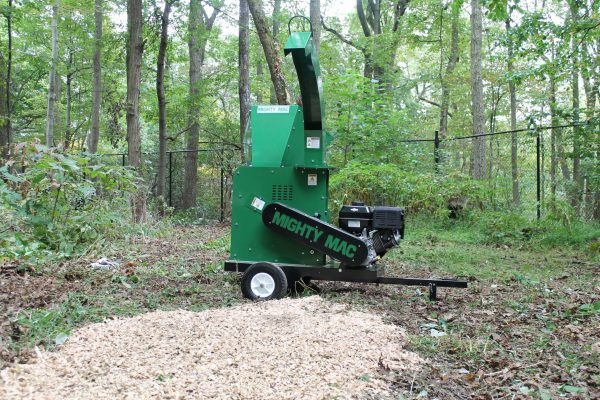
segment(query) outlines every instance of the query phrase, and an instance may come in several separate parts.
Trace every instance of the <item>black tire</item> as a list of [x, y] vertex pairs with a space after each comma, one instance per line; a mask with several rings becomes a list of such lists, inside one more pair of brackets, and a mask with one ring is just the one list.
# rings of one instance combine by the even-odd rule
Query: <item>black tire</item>
[[244, 297], [253, 300], [266, 300], [283, 298], [287, 294], [288, 282], [286, 275], [280, 267], [269, 263], [255, 263], [248, 268], [242, 277], [241, 284], [241, 290]]

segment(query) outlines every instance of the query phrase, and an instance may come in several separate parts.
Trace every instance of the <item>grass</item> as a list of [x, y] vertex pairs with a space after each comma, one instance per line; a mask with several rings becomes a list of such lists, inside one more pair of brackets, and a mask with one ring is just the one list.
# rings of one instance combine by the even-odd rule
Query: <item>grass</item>
[[[390, 275], [411, 276], [469, 277], [469, 289], [438, 289], [439, 302], [430, 302], [424, 288], [380, 286], [338, 283], [319, 283], [326, 298], [362, 310], [367, 309], [383, 316], [386, 321], [401, 325], [407, 332], [407, 348], [430, 360], [418, 375], [406, 377], [401, 375], [389, 378], [399, 397], [413, 397], [426, 390], [429, 397], [462, 398], [470, 396], [527, 396], [541, 398], [567, 397], [594, 398], [600, 383], [599, 331], [600, 307], [598, 257], [590, 248], [598, 239], [596, 225], [573, 228], [549, 228], [549, 222], [534, 226], [526, 238], [517, 232], [532, 226], [519, 221], [501, 224], [506, 234], [491, 234], [487, 224], [492, 217], [459, 221], [441, 221], [421, 216], [408, 221], [405, 241], [384, 258]], [[163, 231], [149, 229], [112, 244], [108, 258], [122, 260], [123, 267], [115, 271], [90, 271], [86, 262], [72, 263], [60, 269], [52, 268], [57, 286], [73, 285], [65, 296], [56, 297], [50, 306], [23, 307], [12, 318], [11, 349], [18, 353], [35, 345], [53, 348], [78, 326], [117, 316], [129, 316], [153, 310], [171, 310], [181, 308], [194, 311], [240, 303], [239, 276], [223, 273], [222, 262], [227, 256], [229, 244], [228, 228], [207, 226], [188, 228], [181, 226]], [[571, 234], [568, 245], [555, 245], [554, 241]]]

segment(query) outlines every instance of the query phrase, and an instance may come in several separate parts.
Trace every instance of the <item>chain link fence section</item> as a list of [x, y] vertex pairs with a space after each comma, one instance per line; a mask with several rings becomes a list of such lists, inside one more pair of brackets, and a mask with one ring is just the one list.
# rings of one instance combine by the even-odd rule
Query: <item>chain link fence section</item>
[[[489, 189], [489, 204], [496, 209], [514, 208], [526, 216], [539, 218], [551, 208], [562, 207], [572, 207], [574, 212], [587, 219], [592, 219], [595, 202], [593, 187], [597, 191], [600, 186], [595, 173], [596, 163], [593, 151], [587, 156], [583, 143], [580, 159], [580, 184], [573, 181], [574, 129], [589, 129], [587, 124], [570, 124], [557, 126], [534, 126], [530, 128], [490, 133], [478, 136], [486, 141], [486, 172], [484, 181]], [[409, 152], [418, 154], [421, 163], [424, 154], [428, 154], [433, 166], [438, 172], [447, 174], [456, 173], [471, 175], [471, 168], [473, 164], [472, 145], [475, 135], [459, 137], [440, 138], [436, 131], [431, 139], [413, 139], [399, 140], [400, 144]], [[512, 145], [516, 146], [516, 158], [512, 157]], [[513, 179], [513, 170], [516, 166], [516, 179]], [[513, 181], [517, 192], [513, 194]], [[424, 146], [428, 147], [429, 151], [423, 151]], [[579, 189], [581, 196], [575, 195]]]
[[[200, 143], [206, 146], [193, 151], [185, 150], [166, 151], [166, 191], [164, 200], [168, 206], [177, 209], [181, 209], [184, 188], [186, 155], [194, 151], [198, 156], [197, 193], [196, 206], [192, 211], [196, 220], [218, 220], [222, 222], [231, 216], [231, 194], [233, 174], [236, 167], [241, 163], [239, 149], [234, 145], [223, 143]], [[158, 173], [159, 155], [153, 152], [145, 152], [142, 158], [142, 177], [146, 185], [146, 190], [151, 198], [157, 198]], [[103, 162], [114, 165], [118, 164], [124, 166], [128, 165], [128, 158], [126, 153], [101, 154]]]

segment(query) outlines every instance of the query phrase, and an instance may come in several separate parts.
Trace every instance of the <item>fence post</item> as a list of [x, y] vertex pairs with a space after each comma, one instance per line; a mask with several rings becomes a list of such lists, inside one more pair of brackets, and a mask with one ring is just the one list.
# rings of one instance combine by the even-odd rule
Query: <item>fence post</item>
[[436, 130], [434, 134], [434, 159], [436, 172], [440, 171], [439, 170], [439, 165], [440, 161], [439, 150], [440, 143], [439, 138], [439, 132]]
[[536, 206], [537, 217], [538, 221], [541, 217], [541, 165], [540, 136], [540, 132], [538, 129], [536, 136], [536, 179], [537, 201], [537, 208]]
[[223, 165], [224, 161], [223, 152], [223, 148], [221, 151], [221, 155], [220, 176], [220, 222], [224, 222], [224, 169]]
[[168, 165], [169, 171], [169, 207], [172, 207], [172, 153], [170, 150], [168, 153], [169, 157], [168, 158], [169, 167]]
[[122, 166], [125, 167], [126, 165], [126, 156], [123, 152], [122, 157]]

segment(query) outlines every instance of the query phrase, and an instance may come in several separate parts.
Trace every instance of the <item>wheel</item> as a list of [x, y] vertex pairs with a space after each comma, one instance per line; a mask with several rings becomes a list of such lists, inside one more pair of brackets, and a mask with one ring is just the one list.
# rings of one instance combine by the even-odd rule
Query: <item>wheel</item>
[[241, 288], [243, 296], [252, 300], [262, 300], [279, 299], [285, 296], [287, 292], [288, 284], [287, 277], [281, 268], [275, 265], [268, 263], [257, 263], [250, 266], [242, 276], [241, 284]]

